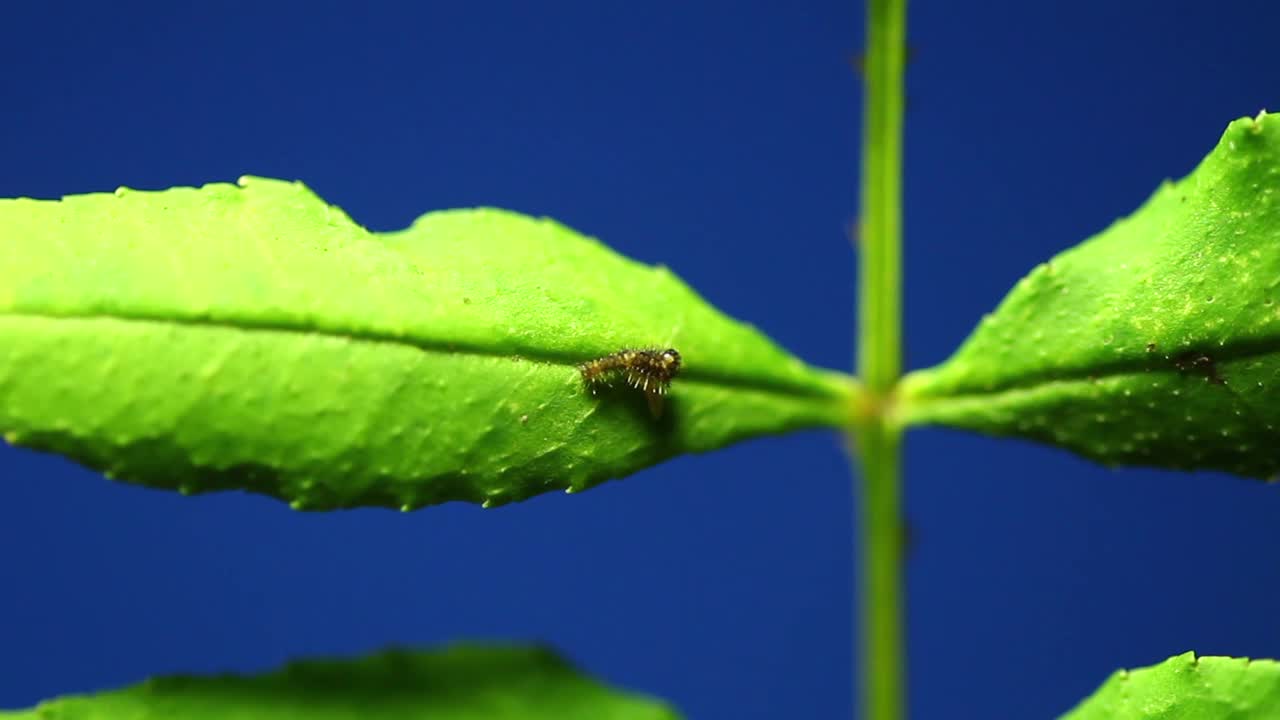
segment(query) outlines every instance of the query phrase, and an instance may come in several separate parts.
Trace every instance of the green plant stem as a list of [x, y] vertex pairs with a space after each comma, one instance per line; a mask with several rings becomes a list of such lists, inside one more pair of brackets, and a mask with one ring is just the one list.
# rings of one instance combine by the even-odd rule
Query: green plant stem
[[863, 535], [861, 606], [861, 688], [864, 717], [870, 720], [901, 720], [905, 715], [905, 699], [902, 582], [902, 530], [899, 428], [886, 417], [901, 370], [901, 190], [903, 95], [905, 52], [905, 0], [868, 0], [867, 41], [863, 73], [865, 85], [860, 234], [860, 290], [859, 369], [868, 397], [856, 424], [863, 479], [860, 525]]
[[899, 471], [899, 433], [897, 429], [878, 423], [863, 429], [859, 437], [863, 474], [860, 523], [862, 530], [862, 555], [861, 622], [862, 646], [861, 658], [863, 717], [872, 720], [901, 720], [905, 715], [901, 572], [903, 531], [901, 521]]
[[860, 370], [862, 380], [873, 394], [884, 395], [892, 389], [900, 376], [901, 190], [905, 0], [869, 0], [867, 47], [863, 68], [865, 87], [863, 122], [863, 155], [859, 244], [861, 249]]

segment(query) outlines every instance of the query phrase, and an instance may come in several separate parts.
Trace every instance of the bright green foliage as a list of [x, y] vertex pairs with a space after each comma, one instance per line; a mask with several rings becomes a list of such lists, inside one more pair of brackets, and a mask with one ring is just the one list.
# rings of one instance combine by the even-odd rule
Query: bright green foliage
[[[239, 184], [75, 196], [56, 201], [0, 200], [0, 431], [10, 443], [61, 453], [122, 480], [192, 492], [238, 489], [275, 495], [307, 510], [373, 504], [407, 509], [454, 499], [497, 505], [555, 488], [579, 490], [685, 452], [711, 450], [750, 436], [846, 423], [853, 382], [847, 377], [806, 367], [753, 329], [716, 311], [665, 268], [638, 264], [552, 221], [490, 209], [432, 212], [401, 233], [371, 234], [300, 184], [246, 177]], [[575, 364], [628, 347], [676, 347], [685, 361], [659, 418], [651, 415], [642, 393], [623, 386], [592, 395]]]
[[1185, 469], [1216, 469], [1270, 478], [1280, 467], [1280, 302], [1280, 115], [1233, 121], [1216, 148], [1191, 175], [1176, 183], [1166, 183], [1137, 213], [1039, 267], [1017, 285], [994, 313], [986, 318], [953, 357], [938, 368], [912, 374], [901, 388], [899, 410], [903, 423], [936, 423], [1003, 435], [1017, 435], [1062, 446], [1109, 464], [1136, 464]]
[[482, 648], [461, 646], [434, 653], [388, 652], [355, 661], [309, 661], [290, 664], [278, 671], [263, 676], [170, 677], [150, 680], [134, 687], [91, 696], [59, 698], [29, 710], [10, 713], [0, 711], [0, 719], [17, 720], [295, 720], [645, 720], [673, 720], [679, 717], [672, 709], [654, 700], [619, 693], [582, 676], [549, 651], [523, 648]]
[[1197, 657], [1189, 652], [1171, 658], [1157, 665], [1132, 671], [1117, 671], [1090, 697], [1064, 716], [1062, 720], [1271, 720], [1280, 716], [1280, 661], [1221, 657]]

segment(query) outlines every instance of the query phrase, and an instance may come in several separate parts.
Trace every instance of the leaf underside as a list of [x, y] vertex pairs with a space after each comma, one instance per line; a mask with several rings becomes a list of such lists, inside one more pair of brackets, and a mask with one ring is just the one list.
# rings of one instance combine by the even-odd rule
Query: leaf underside
[[983, 321], [952, 358], [937, 368], [913, 373], [903, 383], [898, 411], [904, 424], [934, 423], [1002, 435], [1020, 436], [1061, 446], [1108, 464], [1131, 464], [1182, 469], [1213, 469], [1270, 479], [1280, 467], [1280, 338], [1280, 116], [1265, 114], [1232, 122], [1214, 151], [1184, 180], [1165, 184], [1132, 216], [1033, 270]]
[[1214, 656], [1196, 658], [1194, 653], [1188, 652], [1147, 668], [1116, 672], [1091, 696], [1064, 716], [1063, 720], [1270, 720], [1280, 716], [1280, 663], [1273, 660], [1253, 660]]
[[661, 702], [609, 689], [581, 675], [550, 652], [542, 649], [458, 646], [434, 653], [393, 651], [350, 661], [309, 661], [292, 663], [277, 671], [259, 676], [166, 677], [149, 680], [134, 687], [87, 696], [72, 696], [51, 700], [26, 711], [0, 712], [2, 719], [95, 720], [209, 719], [272, 720], [303, 717], [312, 720], [481, 720], [673, 720], [679, 716]]
[[[710, 450], [748, 437], [845, 423], [852, 383], [847, 377], [806, 367], [755, 330], [716, 311], [668, 270], [636, 263], [553, 221], [488, 208], [428, 213], [403, 232], [371, 233], [297, 183], [246, 177], [239, 184], [70, 196], [58, 201], [0, 200], [0, 432], [12, 444], [61, 453], [119, 479], [189, 493], [234, 488], [276, 496], [303, 510], [375, 505], [409, 509], [454, 499], [498, 505], [552, 489], [580, 490], [685, 452]], [[685, 362], [657, 419], [640, 393], [622, 385], [591, 391], [575, 365], [626, 347], [675, 347]]]

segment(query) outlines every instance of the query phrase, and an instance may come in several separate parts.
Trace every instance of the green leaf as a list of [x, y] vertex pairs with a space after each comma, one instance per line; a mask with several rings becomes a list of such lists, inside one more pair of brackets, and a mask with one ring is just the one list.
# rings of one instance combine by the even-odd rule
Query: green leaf
[[1280, 714], [1280, 663], [1273, 660], [1253, 660], [1213, 656], [1197, 658], [1189, 652], [1171, 658], [1157, 665], [1132, 671], [1118, 670], [1090, 697], [1064, 716], [1061, 720], [1271, 720]]
[[904, 424], [935, 423], [1001, 435], [1014, 435], [1059, 445], [1108, 464], [1133, 464], [1182, 469], [1218, 469], [1249, 476], [1272, 477], [1280, 470], [1280, 368], [1280, 116], [1265, 114], [1232, 122], [1217, 147], [1187, 178], [1161, 187], [1140, 210], [1091, 239], [1040, 266], [1018, 284], [945, 364], [904, 379], [898, 411]]
[[[664, 267], [642, 266], [552, 221], [488, 208], [430, 213], [402, 232], [371, 233], [297, 183], [244, 177], [239, 184], [71, 196], [58, 201], [0, 200], [0, 426], [8, 442], [66, 455], [118, 479], [187, 492], [235, 489], [271, 494], [308, 510], [379, 504], [407, 509], [455, 499], [497, 505], [553, 489], [580, 490], [684, 452], [711, 450], [748, 437], [846, 423], [854, 384], [848, 377], [807, 367], [753, 329], [716, 311]], [[593, 396], [575, 365], [628, 347], [675, 347], [685, 359], [660, 418], [652, 416], [643, 393], [622, 386]]]
[[266, 720], [304, 718], [311, 720], [517, 720], [671, 720], [679, 717], [674, 710], [657, 701], [612, 690], [582, 676], [549, 651], [537, 649], [457, 646], [438, 652], [388, 651], [355, 661], [298, 661], [270, 674], [248, 677], [228, 675], [207, 677], [178, 676], [152, 679], [133, 687], [91, 696], [71, 696], [49, 701], [27, 711], [0, 712], [0, 719], [96, 720], [207, 719]]

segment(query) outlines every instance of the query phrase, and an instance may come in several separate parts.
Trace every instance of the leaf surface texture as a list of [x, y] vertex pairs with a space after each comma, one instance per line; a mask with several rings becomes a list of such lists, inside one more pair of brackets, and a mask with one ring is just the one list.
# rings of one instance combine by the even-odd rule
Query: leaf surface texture
[[[9, 443], [60, 453], [118, 479], [188, 492], [235, 489], [274, 495], [306, 510], [377, 505], [408, 509], [455, 499], [498, 505], [552, 489], [580, 490], [683, 453], [711, 450], [748, 437], [845, 423], [853, 382], [848, 377], [807, 367], [754, 329], [717, 311], [667, 269], [639, 264], [556, 222], [493, 209], [454, 210], [426, 214], [405, 231], [372, 234], [299, 183], [248, 177], [237, 183], [149, 192], [127, 190], [49, 200], [0, 199], [0, 429]], [[678, 348], [684, 363], [657, 418], [642, 394], [620, 383], [592, 394], [576, 364], [629, 347]]]
[[899, 396], [898, 417], [907, 424], [933, 423], [1001, 435], [1020, 436], [1061, 446], [1108, 464], [1220, 470], [1269, 479], [1280, 466], [1280, 282], [1280, 116], [1265, 114], [1232, 122], [1212, 153], [1185, 179], [1164, 185], [1136, 213], [1040, 266], [1020, 282], [945, 364], [906, 377]]

